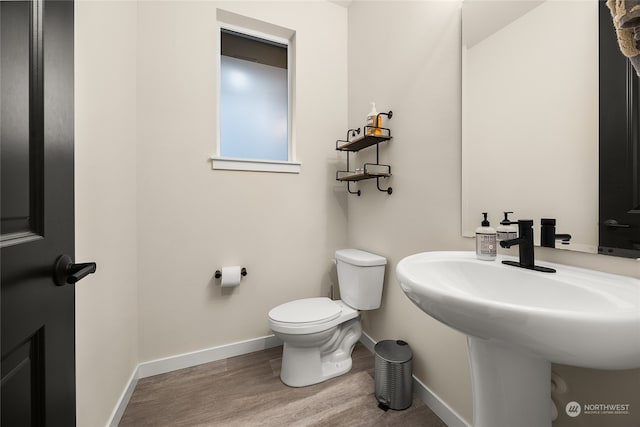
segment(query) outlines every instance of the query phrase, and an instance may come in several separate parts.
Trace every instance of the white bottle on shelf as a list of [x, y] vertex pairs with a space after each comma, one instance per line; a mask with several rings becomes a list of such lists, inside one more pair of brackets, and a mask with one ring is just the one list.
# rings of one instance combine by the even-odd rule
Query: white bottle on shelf
[[376, 109], [375, 102], [371, 102], [371, 110], [367, 116], [366, 121], [366, 130], [365, 135], [374, 135], [379, 133], [379, 129], [375, 129], [381, 127], [381, 118], [378, 113]]

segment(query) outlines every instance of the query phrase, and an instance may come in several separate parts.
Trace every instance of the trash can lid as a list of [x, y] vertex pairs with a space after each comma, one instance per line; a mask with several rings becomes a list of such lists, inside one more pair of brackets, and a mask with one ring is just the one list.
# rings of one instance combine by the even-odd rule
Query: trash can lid
[[377, 343], [374, 348], [375, 354], [389, 362], [401, 363], [410, 361], [412, 358], [412, 352], [410, 347], [407, 342], [400, 340], [384, 340]]

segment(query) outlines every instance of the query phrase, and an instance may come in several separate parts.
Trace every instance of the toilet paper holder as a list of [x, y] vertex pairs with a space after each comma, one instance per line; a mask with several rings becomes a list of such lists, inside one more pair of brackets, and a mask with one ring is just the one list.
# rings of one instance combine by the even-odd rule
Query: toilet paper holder
[[[222, 274], [221, 270], [216, 270], [215, 275], [214, 277], [217, 279], [221, 278]], [[241, 270], [241, 276], [243, 276], [243, 277], [247, 275], [247, 271], [246, 268], [243, 267]]]

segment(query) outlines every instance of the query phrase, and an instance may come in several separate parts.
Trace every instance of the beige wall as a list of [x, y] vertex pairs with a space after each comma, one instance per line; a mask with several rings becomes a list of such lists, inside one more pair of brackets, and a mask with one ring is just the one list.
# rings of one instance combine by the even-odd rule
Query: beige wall
[[[357, 1], [349, 7], [349, 126], [361, 126], [368, 111], [368, 101], [376, 101], [379, 111], [393, 110], [393, 118], [387, 122], [393, 133], [393, 140], [380, 149], [381, 161], [391, 163], [393, 176], [388, 182], [393, 188], [392, 196], [378, 191], [374, 181], [361, 184], [362, 197], [350, 196], [348, 202], [349, 245], [386, 256], [388, 261], [382, 309], [365, 314], [365, 329], [375, 340], [406, 339], [414, 350], [414, 372], [429, 388], [467, 420], [471, 420], [471, 393], [465, 336], [428, 317], [405, 297], [395, 278], [395, 266], [400, 259], [413, 253], [431, 250], [472, 249], [473, 240], [463, 240], [460, 233], [461, 192], [460, 96], [460, 2], [361, 2]], [[360, 157], [366, 159], [370, 153], [360, 152]]]
[[[393, 132], [394, 139], [381, 149], [381, 160], [391, 163], [393, 176], [388, 182], [393, 188], [393, 195], [378, 192], [374, 182], [361, 183], [362, 197], [348, 196], [349, 245], [384, 255], [389, 259], [382, 308], [365, 316], [365, 331], [377, 340], [403, 338], [414, 348], [414, 372], [425, 384], [468, 422], [472, 420], [470, 381], [465, 337], [425, 315], [404, 296], [395, 278], [395, 266], [400, 259], [412, 253], [435, 250], [471, 250], [475, 241], [461, 238], [461, 164], [460, 1], [440, 2], [357, 2], [352, 3], [349, 9], [349, 126], [361, 126], [368, 111], [368, 102], [376, 100], [379, 111], [393, 110], [394, 116], [388, 123]], [[554, 366], [554, 370], [566, 378], [574, 397], [593, 396], [588, 390], [602, 390], [599, 397], [607, 402], [607, 391], [615, 387], [625, 390], [631, 404], [640, 378], [640, 370], [618, 373], [596, 372], [583, 369]], [[538, 258], [636, 277], [640, 277], [640, 267], [638, 261], [542, 248], [535, 251]], [[370, 159], [370, 154], [362, 152], [361, 158]]]
[[[333, 252], [346, 244], [346, 195], [333, 189], [337, 158], [334, 142], [346, 130], [347, 80], [347, 9], [325, 2], [190, 2], [159, 1], [138, 3], [138, 160], [137, 164], [138, 208], [140, 362], [271, 334], [267, 324], [267, 312], [278, 304], [298, 298], [329, 294]], [[215, 153], [216, 135], [216, 7], [295, 31], [296, 56], [295, 133], [297, 160], [303, 163], [301, 174], [286, 174], [211, 170], [209, 157]], [[223, 265], [243, 265], [249, 274], [232, 292], [222, 292], [212, 274]]]
[[[265, 317], [269, 309], [280, 303], [305, 296], [327, 295], [333, 282], [333, 251], [346, 245], [346, 196], [334, 186], [334, 172], [340, 159], [334, 149], [334, 139], [346, 129], [347, 81], [347, 9], [325, 2], [286, 3], [270, 2], [76, 2], [76, 259], [98, 261], [98, 273], [77, 289], [77, 397], [79, 426], [105, 425], [138, 363], [270, 334]], [[216, 73], [214, 53], [217, 7], [296, 30], [297, 70], [295, 133], [298, 160], [302, 162], [302, 173], [293, 175], [267, 173], [212, 171], [208, 158], [215, 152], [216, 122]], [[215, 269], [232, 264], [246, 265], [250, 273], [239, 288], [223, 293], [212, 279]]]
[[138, 333], [136, 186], [136, 5], [132, 2], [75, 1], [75, 161], [76, 261], [97, 261], [97, 272], [76, 285], [76, 308], [77, 426], [101, 426], [107, 423], [116, 404], [139, 360], [137, 351]]

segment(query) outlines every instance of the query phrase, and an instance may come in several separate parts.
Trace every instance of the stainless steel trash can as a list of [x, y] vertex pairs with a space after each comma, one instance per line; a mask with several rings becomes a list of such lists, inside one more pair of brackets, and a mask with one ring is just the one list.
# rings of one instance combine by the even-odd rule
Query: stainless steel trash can
[[384, 409], [390, 408], [396, 410], [400, 410], [405, 409], [411, 406], [413, 394], [412, 369], [412, 352], [409, 345], [405, 341], [399, 340], [385, 340], [377, 343], [374, 348], [375, 356], [375, 395], [380, 407]]

